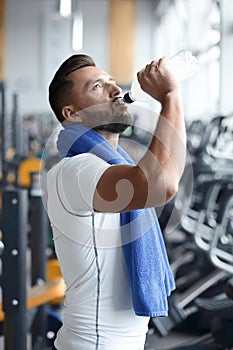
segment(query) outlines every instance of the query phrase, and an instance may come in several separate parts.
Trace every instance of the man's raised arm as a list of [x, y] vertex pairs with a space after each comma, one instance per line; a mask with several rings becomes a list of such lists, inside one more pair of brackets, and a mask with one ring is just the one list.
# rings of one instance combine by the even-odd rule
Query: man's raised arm
[[186, 157], [186, 138], [185, 125], [182, 106], [179, 86], [169, 71], [165, 68], [166, 58], [163, 58], [158, 61], [153, 61], [138, 73], [138, 78], [141, 88], [161, 103], [161, 111], [158, 122], [151, 141], [145, 154], [136, 166], [128, 165], [114, 165], [110, 167], [104, 172], [99, 181], [95, 192], [94, 201], [94, 209], [99, 212], [120, 212], [149, 207], [161, 206], [174, 197], [178, 189], [178, 185], [184, 169]]

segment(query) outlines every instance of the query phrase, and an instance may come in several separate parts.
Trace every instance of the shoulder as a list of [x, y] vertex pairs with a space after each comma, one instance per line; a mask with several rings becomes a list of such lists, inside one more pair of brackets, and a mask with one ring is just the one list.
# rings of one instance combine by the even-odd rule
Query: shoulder
[[48, 177], [52, 177], [62, 170], [66, 172], [71, 174], [73, 173], [77, 174], [79, 170], [83, 172], [88, 169], [89, 171], [91, 170], [95, 171], [100, 168], [107, 168], [111, 165], [105, 161], [93, 154], [89, 153], [86, 153], [78, 155], [72, 157], [68, 157], [61, 160], [51, 168], [48, 172]]
[[72, 211], [79, 212], [82, 210], [89, 211], [93, 211], [93, 198], [96, 187], [99, 180], [102, 175], [111, 165], [94, 155], [89, 153], [87, 154], [78, 155], [70, 158], [64, 158], [49, 171], [47, 177], [47, 183], [48, 193], [55, 194], [59, 191], [60, 198], [67, 202]]
[[72, 167], [81, 167], [85, 164], [86, 166], [90, 165], [103, 166], [109, 166], [109, 164], [105, 161], [102, 159], [91, 153], [85, 153], [83, 154], [82, 154], [68, 158], [66, 158], [65, 157], [63, 166], [64, 166], [69, 169], [72, 169]]

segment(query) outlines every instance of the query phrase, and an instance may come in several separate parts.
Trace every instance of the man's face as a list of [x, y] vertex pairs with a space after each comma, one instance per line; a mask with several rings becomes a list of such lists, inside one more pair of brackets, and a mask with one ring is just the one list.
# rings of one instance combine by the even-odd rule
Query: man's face
[[74, 84], [72, 91], [72, 105], [75, 111], [82, 115], [84, 121], [83, 124], [88, 127], [98, 130], [103, 130], [115, 133], [122, 133], [128, 126], [132, 124], [132, 118], [127, 109], [127, 105], [121, 102], [122, 94], [121, 96], [122, 90], [116, 83], [113, 78], [104, 71], [96, 67], [91, 66], [82, 68], [73, 72], [68, 77], [73, 80]]

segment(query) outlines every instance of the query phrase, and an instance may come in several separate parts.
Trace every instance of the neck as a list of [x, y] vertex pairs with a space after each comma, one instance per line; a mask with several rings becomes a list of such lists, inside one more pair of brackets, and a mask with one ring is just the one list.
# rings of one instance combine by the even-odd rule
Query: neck
[[110, 133], [105, 131], [100, 130], [96, 130], [97, 134], [98, 133], [104, 138], [116, 149], [118, 147], [119, 139], [119, 134]]

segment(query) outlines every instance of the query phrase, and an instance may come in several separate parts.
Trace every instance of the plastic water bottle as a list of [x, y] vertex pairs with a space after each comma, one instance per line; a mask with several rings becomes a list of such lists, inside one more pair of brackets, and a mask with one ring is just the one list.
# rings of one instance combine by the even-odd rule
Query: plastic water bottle
[[[166, 67], [172, 74], [179, 83], [193, 76], [198, 70], [198, 61], [196, 57], [192, 55], [192, 51], [180, 51], [175, 55], [168, 60], [166, 64]], [[136, 76], [131, 85], [131, 90], [125, 94], [123, 98], [124, 102], [129, 103], [136, 101], [149, 101], [154, 99], [151, 96], [142, 90], [138, 81]]]

